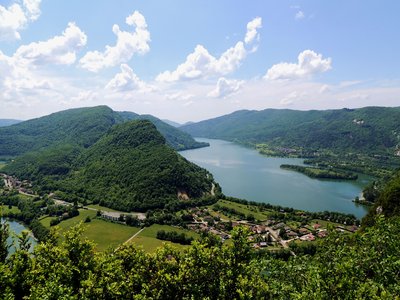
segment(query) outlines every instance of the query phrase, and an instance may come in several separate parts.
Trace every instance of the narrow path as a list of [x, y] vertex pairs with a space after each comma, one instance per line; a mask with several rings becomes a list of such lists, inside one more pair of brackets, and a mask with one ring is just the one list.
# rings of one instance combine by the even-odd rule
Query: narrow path
[[19, 193], [26, 196], [31, 197], [36, 197], [37, 195], [26, 193], [20, 190], [18, 190]]
[[123, 243], [125, 244], [129, 242], [138, 235], [145, 229], [145, 228], [146, 227], [142, 228], [131, 237], [126, 241]]

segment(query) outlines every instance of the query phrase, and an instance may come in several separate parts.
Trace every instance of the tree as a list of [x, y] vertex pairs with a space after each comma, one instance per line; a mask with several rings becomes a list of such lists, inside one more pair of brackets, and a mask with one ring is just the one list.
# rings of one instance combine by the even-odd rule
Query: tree
[[5, 261], [8, 255], [8, 251], [10, 247], [10, 246], [7, 241], [7, 240], [9, 236], [9, 227], [8, 223], [5, 222], [0, 220], [0, 263], [6, 262]]

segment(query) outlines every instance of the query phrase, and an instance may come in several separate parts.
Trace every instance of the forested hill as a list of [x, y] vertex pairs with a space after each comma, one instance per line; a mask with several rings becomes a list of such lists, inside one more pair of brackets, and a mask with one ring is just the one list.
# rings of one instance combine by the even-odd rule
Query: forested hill
[[4, 171], [17, 176], [22, 179], [29, 179], [43, 191], [58, 191], [59, 196], [71, 201], [76, 199], [83, 202], [87, 200], [113, 208], [126, 211], [136, 210], [143, 211], [152, 208], [162, 208], [168, 203], [178, 200], [178, 194], [185, 199], [199, 198], [211, 193], [213, 180], [212, 175], [205, 170], [189, 162], [167, 145], [164, 138], [149, 120], [138, 120], [123, 123], [113, 126], [109, 132], [87, 149], [63, 147], [49, 148], [44, 151], [19, 157], [7, 165]]
[[[382, 180], [379, 185], [373, 183], [369, 188], [367, 192], [369, 195], [368, 200], [375, 203], [374, 204], [369, 211], [369, 213], [364, 217], [363, 222], [364, 225], [373, 225], [375, 221], [376, 215], [382, 214], [386, 217], [400, 216], [400, 170], [395, 171], [390, 179]], [[364, 196], [366, 196], [364, 192]]]
[[[69, 144], [86, 148], [92, 145], [110, 129], [113, 125], [122, 123], [133, 118], [143, 118], [135, 113], [119, 113], [106, 106], [99, 106], [97, 107], [72, 109], [59, 112], [39, 118], [23, 122], [10, 126], [0, 128], [0, 157], [14, 157], [29, 152], [61, 144]], [[160, 120], [151, 116], [146, 116], [154, 122], [166, 139], [168, 144], [177, 150], [181, 150], [205, 146], [196, 142], [190, 135], [164, 123]]]
[[167, 144], [174, 148], [177, 151], [197, 148], [209, 146], [209, 143], [199, 142], [195, 141], [192, 136], [185, 132], [151, 115], [139, 115], [135, 113], [129, 112], [119, 112], [119, 115], [123, 117], [124, 120], [138, 120], [142, 119], [149, 120], [156, 126], [158, 131], [165, 137]]
[[196, 137], [216, 138], [252, 144], [267, 143], [275, 146], [312, 149], [327, 149], [341, 151], [374, 152], [375, 153], [386, 152], [394, 153], [396, 148], [400, 143], [400, 107], [393, 108], [381, 107], [365, 107], [367, 108], [354, 109], [298, 111], [294, 110], [267, 109], [260, 111], [238, 111], [228, 115], [180, 127], [183, 130]]
[[11, 126], [0, 128], [0, 156], [16, 156], [18, 155], [61, 143], [78, 145], [83, 147], [87, 147], [93, 144], [106, 132], [115, 124], [122, 122], [122, 118], [107, 106], [97, 106], [99, 107], [72, 109], [51, 114], [47, 116], [22, 122]]

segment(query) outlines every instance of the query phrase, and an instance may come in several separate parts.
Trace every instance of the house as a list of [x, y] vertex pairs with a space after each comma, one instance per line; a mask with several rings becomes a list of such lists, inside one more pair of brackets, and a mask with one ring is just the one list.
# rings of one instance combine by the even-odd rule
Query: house
[[300, 228], [299, 231], [299, 232], [301, 235], [305, 235], [309, 233], [310, 231], [308, 229], [304, 228]]
[[291, 231], [291, 227], [287, 226], [284, 227], [285, 232]]
[[251, 227], [252, 232], [259, 234], [265, 233], [266, 231], [266, 227], [261, 225], [256, 225]]
[[273, 229], [276, 230], [282, 228], [283, 228], [287, 225], [286, 224], [281, 222], [282, 223], [279, 223], [273, 226]]
[[314, 230], [315, 229], [316, 230], [320, 228], [322, 226], [320, 224], [316, 223], [313, 225]]
[[325, 230], [322, 230], [318, 232], [317, 235], [319, 238], [325, 238], [328, 234], [329, 233]]
[[352, 226], [348, 229], [352, 232], [356, 232], [358, 229], [359, 228], [355, 225]]
[[267, 242], [260, 242], [259, 245], [261, 247], [267, 247], [268, 246]]
[[293, 231], [288, 231], [290, 232], [286, 232], [286, 235], [290, 238], [294, 238], [298, 237], [298, 234], [297, 233]]
[[313, 241], [315, 240], [315, 236], [311, 233], [305, 235], [301, 237], [300, 236], [300, 240], [305, 241]]
[[240, 226], [241, 224], [238, 222], [234, 221], [233, 223], [232, 221], [232, 227]]

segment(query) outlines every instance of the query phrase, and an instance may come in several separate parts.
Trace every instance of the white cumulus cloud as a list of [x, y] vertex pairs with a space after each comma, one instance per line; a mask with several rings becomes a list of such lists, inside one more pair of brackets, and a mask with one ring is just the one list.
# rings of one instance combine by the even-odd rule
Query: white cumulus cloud
[[232, 47], [228, 49], [218, 58], [210, 54], [206, 48], [201, 45], [197, 45], [192, 53], [187, 56], [185, 62], [181, 64], [173, 71], [167, 71], [160, 73], [155, 80], [162, 82], [173, 82], [197, 79], [207, 77], [225, 75], [235, 71], [240, 65], [249, 52], [253, 52], [255, 48], [250, 49], [246, 49], [245, 45], [250, 43], [258, 36], [257, 29], [261, 27], [261, 18], [258, 17], [247, 24], [247, 31], [245, 41], [239, 41]]
[[262, 26], [262, 19], [259, 17], [258, 17], [254, 19], [247, 24], [247, 30], [245, 38], [245, 42], [246, 44], [250, 43], [257, 37], [258, 40], [259, 36], [259, 35], [257, 30], [261, 28]]
[[143, 15], [136, 11], [134, 13], [126, 18], [126, 24], [136, 27], [134, 32], [122, 31], [117, 24], [114, 24], [112, 29], [114, 34], [117, 36], [117, 41], [115, 46], [111, 46], [107, 45], [104, 52], [92, 51], [87, 52], [85, 56], [81, 58], [80, 63], [83, 68], [93, 72], [97, 72], [103, 68], [112, 67], [122, 63], [128, 62], [135, 53], [144, 54], [150, 50], [149, 44], [150, 40], [150, 33], [147, 28], [147, 24]]
[[69, 23], [62, 35], [54, 37], [46, 41], [35, 42], [19, 47], [15, 53], [14, 58], [36, 65], [51, 64], [63, 64], [67, 65], [72, 64], [76, 61], [76, 52], [84, 46], [87, 41], [87, 37], [85, 33], [73, 23]]
[[45, 41], [34, 42], [29, 44], [20, 46], [12, 56], [7, 56], [0, 51], [0, 98], [9, 100], [34, 98], [38, 99], [45, 95], [51, 95], [52, 97], [59, 92], [58, 88], [61, 84], [55, 83], [56, 79], [41, 72], [49, 66], [62, 64], [67, 65], [76, 62], [76, 52], [86, 44], [87, 36], [73, 23], [69, 23], [63, 33]]
[[241, 87], [243, 83], [243, 81], [233, 80], [229, 80], [223, 77], [219, 78], [216, 86], [214, 90], [213, 90], [207, 95], [210, 97], [221, 98], [225, 98], [237, 92]]
[[41, 0], [25, 0], [20, 4], [16, 2], [7, 7], [0, 5], [0, 40], [17, 40], [21, 38], [19, 31], [23, 30], [28, 24], [30, 22], [37, 20], [41, 13], [40, 8], [40, 4]]
[[43, 90], [47, 90], [52, 88], [50, 81], [45, 78], [38, 76], [31, 71], [27, 66], [21, 65], [18, 62], [14, 57], [10, 57], [5, 55], [0, 51], [0, 98], [7, 100], [15, 100], [20, 98], [26, 95], [34, 95], [38, 93]]
[[264, 78], [269, 80], [284, 79], [294, 79], [303, 78], [312, 75], [312, 74], [325, 72], [331, 69], [331, 58], [323, 59], [321, 54], [317, 54], [317, 53], [311, 50], [305, 50], [298, 55], [298, 63], [287, 63], [285, 62], [273, 65], [267, 72]]
[[143, 81], [139, 78], [127, 64], [121, 64], [120, 69], [121, 67], [121, 72], [115, 75], [115, 76], [105, 87], [114, 91], [121, 92], [130, 91], [149, 92], [155, 89]]

